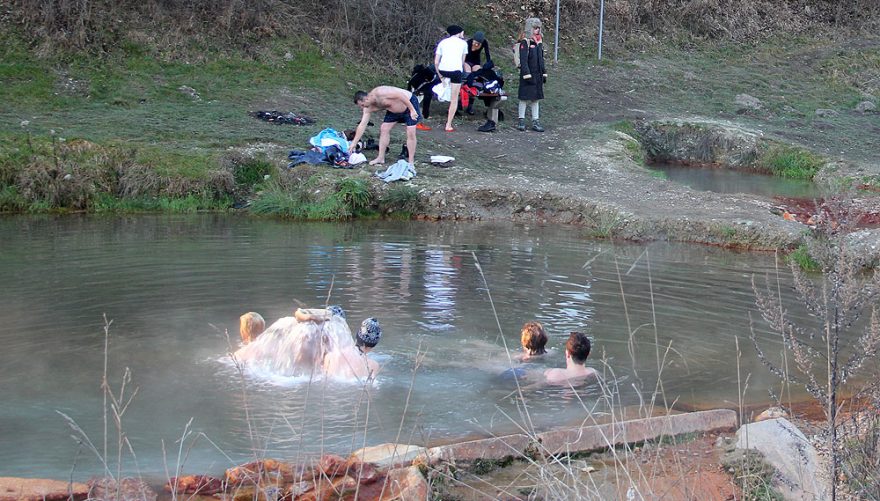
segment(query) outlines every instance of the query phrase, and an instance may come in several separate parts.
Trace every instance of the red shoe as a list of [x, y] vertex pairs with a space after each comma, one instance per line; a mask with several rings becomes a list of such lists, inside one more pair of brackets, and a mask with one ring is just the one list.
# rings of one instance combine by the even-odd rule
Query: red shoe
[[418, 130], [427, 131], [432, 129], [431, 127], [423, 123], [419, 122], [416, 126], [417, 131]]

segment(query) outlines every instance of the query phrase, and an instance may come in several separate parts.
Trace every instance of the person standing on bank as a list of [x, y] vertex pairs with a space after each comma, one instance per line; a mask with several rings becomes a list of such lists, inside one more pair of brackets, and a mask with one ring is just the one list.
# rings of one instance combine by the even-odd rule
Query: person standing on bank
[[463, 80], [465, 58], [468, 52], [468, 46], [464, 38], [464, 29], [456, 25], [452, 25], [447, 28], [448, 37], [440, 41], [435, 52], [434, 64], [440, 78], [449, 78], [451, 85], [451, 96], [445, 129], [446, 133], [455, 131], [452, 124], [458, 106], [458, 98]]
[[526, 128], [525, 117], [527, 104], [531, 106], [532, 130], [538, 132], [544, 132], [544, 128], [539, 121], [539, 101], [544, 98], [543, 85], [547, 78], [544, 61], [542, 37], [542, 25], [539, 18], [527, 18], [525, 22], [525, 30], [519, 41], [514, 48], [514, 58], [520, 71], [518, 98], [518, 121], [516, 128], [523, 132]]

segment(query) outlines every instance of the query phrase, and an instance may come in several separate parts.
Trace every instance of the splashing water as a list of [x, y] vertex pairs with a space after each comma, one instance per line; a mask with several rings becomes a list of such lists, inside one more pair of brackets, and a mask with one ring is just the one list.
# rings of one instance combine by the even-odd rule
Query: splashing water
[[305, 321], [301, 322], [294, 317], [283, 317], [272, 324], [255, 340], [238, 350], [235, 354], [236, 360], [247, 365], [249, 370], [257, 374], [288, 377], [293, 376], [308, 376], [313, 377], [321, 375], [324, 356], [331, 353], [349, 349], [354, 346], [350, 329], [342, 317], [334, 315], [329, 320], [322, 322]]

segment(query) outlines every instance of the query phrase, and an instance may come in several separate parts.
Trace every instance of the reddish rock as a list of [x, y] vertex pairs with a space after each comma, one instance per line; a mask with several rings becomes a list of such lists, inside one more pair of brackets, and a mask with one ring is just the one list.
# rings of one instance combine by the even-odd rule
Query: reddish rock
[[71, 498], [75, 501], [80, 501], [88, 498], [89, 486], [85, 484], [45, 479], [35, 479], [8, 477], [0, 477], [0, 501], [65, 501]]
[[113, 478], [93, 478], [88, 481], [89, 491], [89, 499], [99, 501], [155, 501], [157, 498], [157, 494], [150, 486], [140, 479], [132, 478], [123, 478], [118, 484]]
[[172, 478], [164, 487], [167, 492], [173, 492], [189, 494], [194, 494], [211, 495], [224, 490], [223, 481], [219, 478], [201, 475], [190, 475]]
[[220, 495], [222, 499], [229, 501], [271, 501], [290, 500], [292, 497], [289, 491], [284, 487], [277, 485], [262, 485], [258, 487], [254, 485], [242, 485], [234, 488], [232, 492], [227, 495]]
[[316, 468], [316, 476], [328, 478], [332, 479], [336, 477], [347, 476], [352, 477], [362, 484], [369, 484], [374, 482], [379, 479], [381, 475], [377, 467], [369, 463], [361, 462], [355, 457], [344, 459], [338, 456], [332, 455], [325, 455], [320, 460]]
[[238, 485], [244, 483], [256, 483], [259, 481], [267, 480], [274, 483], [285, 482], [291, 482], [296, 480], [296, 473], [293, 465], [272, 459], [265, 459], [267, 460], [255, 461], [227, 469], [226, 472], [226, 480], [228, 485]]
[[321, 457], [317, 466], [318, 471], [323, 475], [329, 478], [332, 478], [346, 475], [350, 467], [349, 462], [341, 457], [328, 454]]
[[417, 467], [411, 466], [411, 467], [395, 469], [388, 472], [385, 482], [385, 491], [380, 501], [423, 501], [429, 499], [430, 490], [427, 482]]
[[[354, 494], [358, 489], [358, 482], [350, 476], [343, 476], [331, 479], [323, 478], [315, 482], [313, 489], [301, 495], [294, 498], [297, 501], [313, 501], [354, 499]], [[366, 500], [371, 498], [358, 495], [357, 498], [361, 500]]]

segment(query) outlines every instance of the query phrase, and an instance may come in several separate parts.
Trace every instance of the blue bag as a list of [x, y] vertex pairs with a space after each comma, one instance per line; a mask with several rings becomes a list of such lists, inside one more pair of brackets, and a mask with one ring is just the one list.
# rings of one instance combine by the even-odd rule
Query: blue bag
[[349, 143], [343, 134], [331, 128], [326, 128], [309, 140], [310, 144], [316, 148], [320, 148], [322, 152], [325, 152], [328, 147], [336, 146], [342, 151], [347, 152], [349, 147]]

